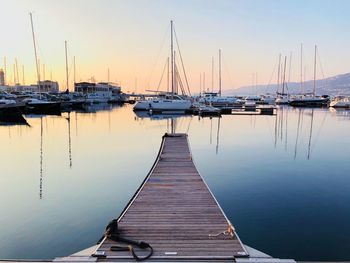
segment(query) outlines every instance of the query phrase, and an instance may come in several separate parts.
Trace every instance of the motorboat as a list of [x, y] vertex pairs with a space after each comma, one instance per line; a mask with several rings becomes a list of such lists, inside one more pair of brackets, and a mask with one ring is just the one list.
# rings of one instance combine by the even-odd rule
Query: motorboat
[[330, 107], [337, 108], [350, 108], [350, 101], [349, 97], [337, 97], [333, 99], [330, 103]]
[[215, 107], [232, 106], [235, 104], [237, 104], [241, 102], [236, 98], [232, 96], [220, 96], [218, 93], [214, 92], [207, 92], [203, 94], [203, 95], [199, 100], [200, 103], [209, 104]]

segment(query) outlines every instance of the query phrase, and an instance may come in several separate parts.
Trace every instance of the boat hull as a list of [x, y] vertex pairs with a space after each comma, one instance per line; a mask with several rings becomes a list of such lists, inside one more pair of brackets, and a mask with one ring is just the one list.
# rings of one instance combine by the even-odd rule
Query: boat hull
[[21, 103], [15, 103], [17, 104], [4, 105], [0, 105], [0, 122], [13, 123], [26, 123], [26, 121], [23, 116], [22, 114], [25, 108], [25, 104]]
[[165, 100], [163, 101], [157, 100], [153, 101], [138, 101], [132, 110], [137, 111], [143, 111], [147, 110], [160, 111], [184, 111], [189, 110], [192, 104], [190, 101], [183, 100]]
[[329, 100], [327, 99], [316, 99], [314, 100], [296, 100], [290, 101], [289, 105], [295, 107], [328, 107], [329, 105]]
[[56, 115], [60, 115], [61, 113], [61, 103], [59, 102], [50, 102], [48, 103], [28, 103], [26, 106], [25, 113], [28, 114], [39, 114]]

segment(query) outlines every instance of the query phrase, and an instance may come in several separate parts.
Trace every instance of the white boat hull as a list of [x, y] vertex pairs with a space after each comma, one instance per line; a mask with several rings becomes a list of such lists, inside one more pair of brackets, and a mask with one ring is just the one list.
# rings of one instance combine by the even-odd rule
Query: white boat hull
[[153, 100], [139, 101], [135, 104], [134, 109], [135, 110], [150, 110], [169, 111], [184, 111], [189, 110], [192, 104], [191, 101], [187, 100], [171, 100], [165, 99], [167, 100]]

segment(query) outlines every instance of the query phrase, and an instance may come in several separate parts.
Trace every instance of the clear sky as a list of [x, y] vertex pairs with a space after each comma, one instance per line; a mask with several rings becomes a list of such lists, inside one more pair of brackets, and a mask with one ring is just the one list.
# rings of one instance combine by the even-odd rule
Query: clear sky
[[[1, 68], [3, 57], [7, 56], [8, 78], [13, 81], [13, 65], [16, 57], [18, 61], [21, 81], [23, 64], [25, 69], [26, 83], [35, 81], [35, 68], [29, 16], [29, 12], [33, 12], [34, 23], [38, 42], [40, 62], [46, 65], [46, 78], [50, 78], [50, 71], [63, 90], [65, 75], [64, 41], [68, 40], [70, 66], [75, 55], [77, 68], [77, 80], [87, 80], [93, 76], [98, 81], [107, 81], [107, 68], [110, 68], [110, 80], [120, 82], [126, 91], [134, 91], [137, 77], [137, 91], [148, 89], [156, 89], [169, 51], [169, 29], [170, 19], [174, 21], [192, 92], [199, 91], [199, 79], [202, 72], [206, 73], [206, 87], [211, 87], [211, 59], [215, 55], [215, 74], [217, 75], [217, 51], [221, 47], [223, 54], [223, 89], [229, 89], [251, 84], [253, 74], [257, 71], [259, 83], [268, 83], [280, 53], [288, 56], [293, 51], [291, 74], [291, 80], [299, 81], [300, 69], [300, 42], [304, 45], [304, 56], [307, 80], [312, 78], [313, 62], [313, 46], [317, 43], [325, 75], [330, 76], [350, 71], [350, 37], [349, 33], [350, 23], [349, 15], [350, 1], [344, 0], [234, 0], [228, 1], [188, 0], [33, 0], [0, 0], [0, 17], [1, 33], [0, 46]], [[215, 77], [215, 87], [217, 87], [217, 76]]]

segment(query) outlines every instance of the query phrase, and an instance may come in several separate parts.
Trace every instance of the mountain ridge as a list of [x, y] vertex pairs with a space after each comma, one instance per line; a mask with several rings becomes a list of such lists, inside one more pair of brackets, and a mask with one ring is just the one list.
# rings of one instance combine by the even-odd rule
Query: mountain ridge
[[[350, 95], [350, 73], [345, 73], [330, 77], [316, 80], [316, 94], [321, 95]], [[269, 84], [271, 85], [264, 84], [266, 85], [250, 86], [243, 86], [239, 88], [235, 89], [229, 89], [222, 92], [226, 95], [248, 95], [271, 94], [275, 94], [277, 90], [277, 84]], [[313, 91], [313, 80], [304, 81], [301, 89], [300, 82], [290, 82], [286, 84], [285, 92], [288, 93], [293, 94], [308, 93]], [[278, 91], [281, 93], [282, 89], [281, 84]]]

